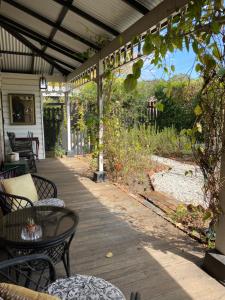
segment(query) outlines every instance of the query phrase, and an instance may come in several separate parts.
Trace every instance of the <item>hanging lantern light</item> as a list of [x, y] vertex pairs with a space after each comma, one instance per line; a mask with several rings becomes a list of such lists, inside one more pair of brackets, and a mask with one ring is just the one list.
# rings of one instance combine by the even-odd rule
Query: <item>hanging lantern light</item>
[[46, 78], [42, 75], [41, 79], [40, 77], [39, 86], [40, 90], [47, 90], [48, 87]]

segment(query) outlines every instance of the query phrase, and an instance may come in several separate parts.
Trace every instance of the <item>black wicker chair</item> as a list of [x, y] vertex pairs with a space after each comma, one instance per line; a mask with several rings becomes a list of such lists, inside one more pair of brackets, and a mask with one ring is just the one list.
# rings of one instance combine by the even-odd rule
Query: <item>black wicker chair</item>
[[30, 132], [28, 132], [28, 140], [26, 141], [16, 141], [16, 137], [14, 132], [7, 132], [7, 134], [9, 141], [10, 146], [13, 152], [15, 152], [19, 153], [19, 157], [22, 159], [27, 159], [28, 161], [30, 171], [34, 172], [38, 172], [37, 171], [35, 160], [37, 157], [37, 156], [33, 151], [32, 140], [32, 136]]
[[[33, 255], [18, 257], [6, 260], [0, 262], [0, 282], [16, 284], [17, 285], [24, 286], [33, 290], [40, 291], [45, 291], [50, 283], [55, 282], [56, 276], [55, 269], [49, 257], [45, 255], [39, 254], [33, 254]], [[0, 293], [5, 291], [0, 291]]]
[[[34, 203], [29, 199], [18, 195], [8, 194], [3, 191], [0, 191], [0, 206], [4, 215], [16, 210], [31, 206], [34, 206]], [[31, 174], [33, 180], [36, 188], [39, 200], [41, 200], [51, 198], [57, 198], [57, 189], [55, 184], [51, 181], [47, 179], [37, 175]], [[1, 172], [0, 175], [0, 179], [6, 179], [16, 177], [18, 173], [18, 167], [16, 167], [9, 170]], [[44, 205], [48, 205], [48, 202], [47, 204]]]
[[[78, 274], [72, 277], [59, 279], [55, 281], [56, 277], [54, 266], [49, 258], [43, 255], [36, 254], [38, 255], [33, 255], [14, 258], [6, 261], [0, 262], [0, 282], [6, 282], [24, 286], [37, 291], [47, 292], [51, 295], [57, 296], [61, 299], [85, 299], [92, 299], [92, 294], [96, 299], [96, 295], [99, 295], [101, 299], [112, 299], [125, 300], [125, 299], [121, 291], [110, 283], [102, 279], [91, 276], [80, 275]], [[133, 300], [140, 300], [140, 298], [130, 298]]]

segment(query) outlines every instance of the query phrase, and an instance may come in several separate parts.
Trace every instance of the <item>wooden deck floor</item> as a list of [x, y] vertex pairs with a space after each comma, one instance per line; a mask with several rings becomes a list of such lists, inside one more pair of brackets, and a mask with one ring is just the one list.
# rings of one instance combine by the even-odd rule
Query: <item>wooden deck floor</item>
[[[67, 207], [77, 211], [81, 215], [77, 233], [71, 245], [71, 273], [90, 274], [101, 277], [112, 282], [120, 288], [128, 299], [131, 291], [139, 291], [142, 295], [142, 300], [188, 300], [193, 299], [210, 300], [225, 299], [225, 288], [201, 270], [200, 265], [203, 255], [202, 247], [149, 209], [145, 207], [136, 200], [110, 183], [97, 184], [81, 175], [87, 166], [82, 160], [71, 158], [57, 160], [53, 159], [48, 159], [38, 162], [38, 168], [39, 174], [51, 179], [57, 184], [60, 198], [65, 200]], [[58, 276], [65, 276], [62, 266], [57, 266]], [[104, 257], [109, 250], [114, 254], [112, 258]]]

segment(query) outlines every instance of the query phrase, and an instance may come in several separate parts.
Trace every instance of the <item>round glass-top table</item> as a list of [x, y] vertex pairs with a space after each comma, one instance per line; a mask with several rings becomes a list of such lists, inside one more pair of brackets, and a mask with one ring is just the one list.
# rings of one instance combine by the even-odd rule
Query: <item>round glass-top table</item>
[[[68, 277], [70, 275], [69, 254], [69, 247], [75, 233], [79, 218], [77, 213], [66, 208], [50, 206], [38, 206], [36, 207], [32, 207], [21, 209], [6, 215], [0, 219], [0, 241], [7, 251], [7, 252], [13, 256], [27, 255], [37, 253], [42, 253], [48, 255], [54, 263], [58, 263], [59, 261], [63, 261], [66, 271]], [[26, 235], [27, 225], [31, 219], [35, 224], [36, 231], [31, 235]]]

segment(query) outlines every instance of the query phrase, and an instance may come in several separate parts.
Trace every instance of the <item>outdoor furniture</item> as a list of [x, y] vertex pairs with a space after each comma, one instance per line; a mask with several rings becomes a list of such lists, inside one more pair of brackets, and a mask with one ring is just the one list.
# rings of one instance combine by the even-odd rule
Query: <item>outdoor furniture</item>
[[130, 298], [130, 300], [141, 300], [141, 296], [137, 291], [136, 293], [132, 292]]
[[[79, 218], [76, 212], [65, 208], [52, 206], [40, 206], [38, 207], [28, 207], [3, 216], [0, 220], [0, 244], [3, 245], [6, 252], [10, 257], [14, 257], [40, 253], [45, 254], [52, 260], [53, 264], [56, 264], [62, 261], [66, 271], [67, 276], [70, 276], [70, 269], [69, 250], [70, 244], [75, 234], [75, 233]], [[27, 221], [33, 219], [35, 226], [35, 230], [31, 232], [28, 231], [27, 226]]]
[[48, 256], [41, 254], [32, 254], [34, 255], [22, 256], [6, 260], [0, 262], [0, 282], [10, 283], [27, 287], [32, 289], [36, 291], [45, 291], [50, 283], [56, 281], [56, 275], [55, 271], [54, 266], [52, 262]]
[[14, 140], [17, 142], [25, 142], [30, 141], [35, 142], [35, 154], [38, 159], [39, 150], [40, 142], [39, 143], [39, 138], [37, 137], [32, 136], [30, 137], [18, 137]]
[[30, 136], [29, 136], [25, 138], [19, 138], [19, 141], [16, 137], [14, 132], [7, 132], [7, 135], [9, 139], [10, 146], [13, 152], [15, 152], [19, 153], [20, 158], [24, 158], [28, 159], [28, 161], [29, 167], [31, 171], [35, 172], [37, 171], [36, 166], [35, 159], [37, 155], [33, 152], [32, 140]]
[[28, 160], [22, 159], [18, 160], [20, 161], [4, 162], [4, 163], [3, 167], [5, 171], [6, 171], [13, 168], [14, 167], [18, 167], [17, 171], [17, 175], [21, 175], [29, 173], [29, 169], [30, 169], [29, 167]]
[[[50, 295], [58, 296], [61, 299], [71, 300], [78, 299], [85, 299], [108, 300], [125, 300], [125, 297], [121, 291], [115, 286], [109, 282], [101, 278], [86, 275], [82, 275], [76, 274], [77, 275], [64, 279], [58, 279], [49, 286], [47, 290]], [[135, 298], [134, 298], [134, 300], [140, 300]]]
[[[0, 263], [0, 275], [2, 278], [1, 282], [9, 282], [25, 286], [36, 290], [49, 292], [48, 294], [57, 296], [61, 299], [66, 300], [95, 299], [93, 300], [125, 300], [123, 293], [115, 286], [103, 279], [91, 276], [83, 275], [78, 274], [72, 277], [55, 280], [55, 269], [49, 258], [43, 255], [33, 255], [11, 259]], [[140, 300], [140, 298], [131, 298], [131, 300]]]
[[[0, 206], [3, 214], [5, 215], [17, 209], [22, 209], [25, 207], [33, 206], [48, 205], [61, 206], [65, 206], [64, 201], [57, 198], [57, 189], [55, 184], [51, 181], [47, 179], [37, 175], [31, 174], [34, 184], [36, 188], [39, 201], [33, 202], [29, 199], [18, 195], [10, 194], [5, 193], [3, 190], [0, 190]], [[17, 167], [4, 171], [0, 173], [0, 179], [6, 179], [13, 178], [18, 176], [18, 167]]]

